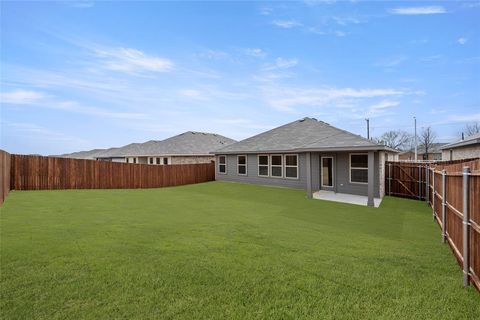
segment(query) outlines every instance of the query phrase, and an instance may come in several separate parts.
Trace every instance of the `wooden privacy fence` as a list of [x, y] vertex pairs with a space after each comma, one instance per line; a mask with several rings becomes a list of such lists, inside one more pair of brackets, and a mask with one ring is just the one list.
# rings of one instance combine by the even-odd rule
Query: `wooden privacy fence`
[[215, 163], [202, 164], [164, 165], [131, 164], [102, 161], [50, 157], [23, 155], [11, 155], [11, 163], [10, 186], [12, 190], [74, 189], [153, 188], [191, 184], [215, 180]]
[[7, 196], [10, 190], [10, 177], [11, 159], [11, 155], [8, 153], [2, 150], [0, 150], [0, 204], [2, 204]]
[[386, 183], [387, 194], [397, 196], [425, 200], [432, 208], [433, 219], [439, 224], [442, 230], [442, 241], [449, 244], [459, 264], [463, 267], [464, 277], [464, 285], [468, 286], [471, 281], [480, 291], [480, 159], [432, 163], [415, 163], [387, 162]]

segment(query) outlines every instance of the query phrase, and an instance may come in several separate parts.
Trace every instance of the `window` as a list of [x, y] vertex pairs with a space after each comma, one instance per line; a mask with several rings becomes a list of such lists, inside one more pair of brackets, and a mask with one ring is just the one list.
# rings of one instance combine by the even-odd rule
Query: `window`
[[282, 159], [282, 155], [271, 155], [270, 161], [271, 163], [271, 170], [270, 175], [273, 177], [283, 177], [283, 170]]
[[168, 165], [168, 158], [164, 157], [166, 158], [163, 158], [163, 165]]
[[259, 155], [258, 158], [258, 175], [268, 177], [269, 175], [269, 156], [267, 155]]
[[158, 165], [162, 163], [160, 163], [160, 159], [158, 156], [156, 159], [156, 164]]
[[136, 164], [137, 162], [137, 158], [133, 158], [133, 163]]
[[154, 158], [150, 157], [152, 158], [149, 158], [149, 164], [154, 164]]
[[126, 163], [129, 163], [129, 158], [126, 158]]
[[298, 156], [296, 155], [285, 155], [285, 176], [286, 178], [297, 179], [298, 177]]
[[355, 183], [368, 183], [368, 154], [350, 154], [350, 182]]
[[321, 176], [322, 186], [329, 187], [333, 187], [333, 157], [322, 157], [321, 160], [322, 164], [321, 171]]
[[247, 157], [244, 155], [238, 155], [237, 158], [237, 174], [240, 175], [247, 175]]
[[226, 174], [226, 156], [224, 155], [218, 157], [219, 164], [218, 165], [218, 171], [219, 173]]

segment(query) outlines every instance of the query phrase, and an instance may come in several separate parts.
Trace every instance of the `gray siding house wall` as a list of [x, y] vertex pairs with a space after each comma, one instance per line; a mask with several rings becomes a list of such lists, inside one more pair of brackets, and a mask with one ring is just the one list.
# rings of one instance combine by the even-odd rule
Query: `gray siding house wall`
[[[367, 205], [373, 206], [375, 197], [379, 198], [383, 196], [385, 191], [384, 182], [385, 160], [394, 157], [397, 151], [354, 134], [332, 126], [322, 121], [312, 118], [303, 118], [243, 140], [220, 149], [215, 152], [216, 160], [216, 180], [259, 184], [302, 189], [306, 191], [308, 198], [312, 198], [314, 191], [325, 190], [340, 193], [367, 196]], [[282, 163], [283, 169], [283, 177], [271, 177], [273, 169], [278, 176], [280, 160], [275, 158], [277, 164], [273, 168], [272, 157], [268, 160], [269, 176], [259, 176], [259, 155], [284, 155]], [[298, 155], [297, 164], [297, 178], [293, 178], [295, 174], [293, 158], [286, 155]], [[328, 171], [326, 175], [322, 175], [322, 157], [328, 157], [332, 160], [325, 160], [325, 166]], [[247, 160], [245, 173], [245, 164], [238, 164], [238, 156], [245, 156]], [[322, 185], [322, 180], [332, 185], [328, 187]], [[287, 178], [287, 158], [289, 163], [288, 168], [288, 175], [292, 178]], [[349, 166], [352, 158], [355, 167]], [[262, 170], [268, 165], [264, 162]], [[238, 167], [243, 174], [239, 174]]]
[[[311, 152], [311, 161], [312, 185], [313, 191], [320, 190], [329, 190], [341, 193], [346, 193], [360, 195], [368, 195], [368, 184], [350, 182], [350, 162], [349, 158], [350, 152], [339, 152], [327, 153]], [[298, 153], [298, 170], [299, 174], [297, 179], [289, 178], [266, 177], [258, 175], [258, 154], [247, 154], [247, 175], [239, 175], [237, 172], [238, 159], [237, 154], [229, 154], [225, 155], [227, 160], [227, 169], [225, 174], [219, 172], [219, 161], [218, 156], [224, 156], [220, 154], [216, 156], [216, 180], [247, 183], [294, 188], [306, 190], [307, 186], [306, 153]], [[323, 187], [320, 185], [321, 179], [321, 157], [333, 157], [334, 168], [333, 187]], [[380, 197], [380, 185], [384, 181], [380, 181], [379, 164], [379, 152], [375, 152], [374, 165], [374, 193], [375, 197]]]

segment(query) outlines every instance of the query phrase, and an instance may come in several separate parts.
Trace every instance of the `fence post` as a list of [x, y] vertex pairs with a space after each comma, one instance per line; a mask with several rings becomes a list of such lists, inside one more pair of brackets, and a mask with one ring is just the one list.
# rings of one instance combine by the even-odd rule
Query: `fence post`
[[391, 170], [391, 163], [388, 163], [388, 171], [389, 169], [388, 178], [388, 194], [390, 197], [391, 193], [391, 181], [392, 177]]
[[427, 164], [425, 172], [426, 174], [426, 201], [427, 205], [429, 205], [430, 195], [430, 191], [429, 176], [430, 174], [429, 167]]
[[444, 168], [442, 171], [442, 240], [444, 244], [446, 241], [446, 171]]
[[422, 194], [422, 185], [421, 172], [422, 174], [421, 168], [422, 168], [421, 164], [419, 164], [418, 171], [418, 199], [421, 200]]
[[432, 187], [433, 185], [432, 194], [432, 210], [433, 220], [435, 221], [436, 216], [435, 209], [435, 200], [436, 196], [435, 183], [435, 168], [432, 168]]
[[464, 167], [463, 172], [463, 263], [464, 283], [464, 287], [469, 286], [469, 218], [470, 220], [469, 213], [469, 191], [470, 193], [469, 185], [469, 181], [470, 167]]

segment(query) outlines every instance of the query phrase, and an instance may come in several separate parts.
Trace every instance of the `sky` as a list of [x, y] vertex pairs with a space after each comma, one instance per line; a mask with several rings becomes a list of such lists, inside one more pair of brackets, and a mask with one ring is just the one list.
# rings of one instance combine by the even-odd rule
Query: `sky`
[[54, 154], [124, 145], [129, 143], [163, 139], [187, 131], [199, 131], [216, 133], [239, 140], [304, 117], [313, 117], [354, 133], [366, 136], [366, 118], [370, 119], [370, 136], [377, 137], [389, 130], [413, 131], [413, 117], [417, 118], [418, 132], [431, 125], [439, 142], [458, 140], [463, 127], [468, 123], [480, 121], [480, 1], [459, 2], [377, 2], [324, 0], [297, 2], [104, 2], [97, 1], [43, 2], [1, 1], [1, 55], [0, 60], [1, 148], [13, 153]]

